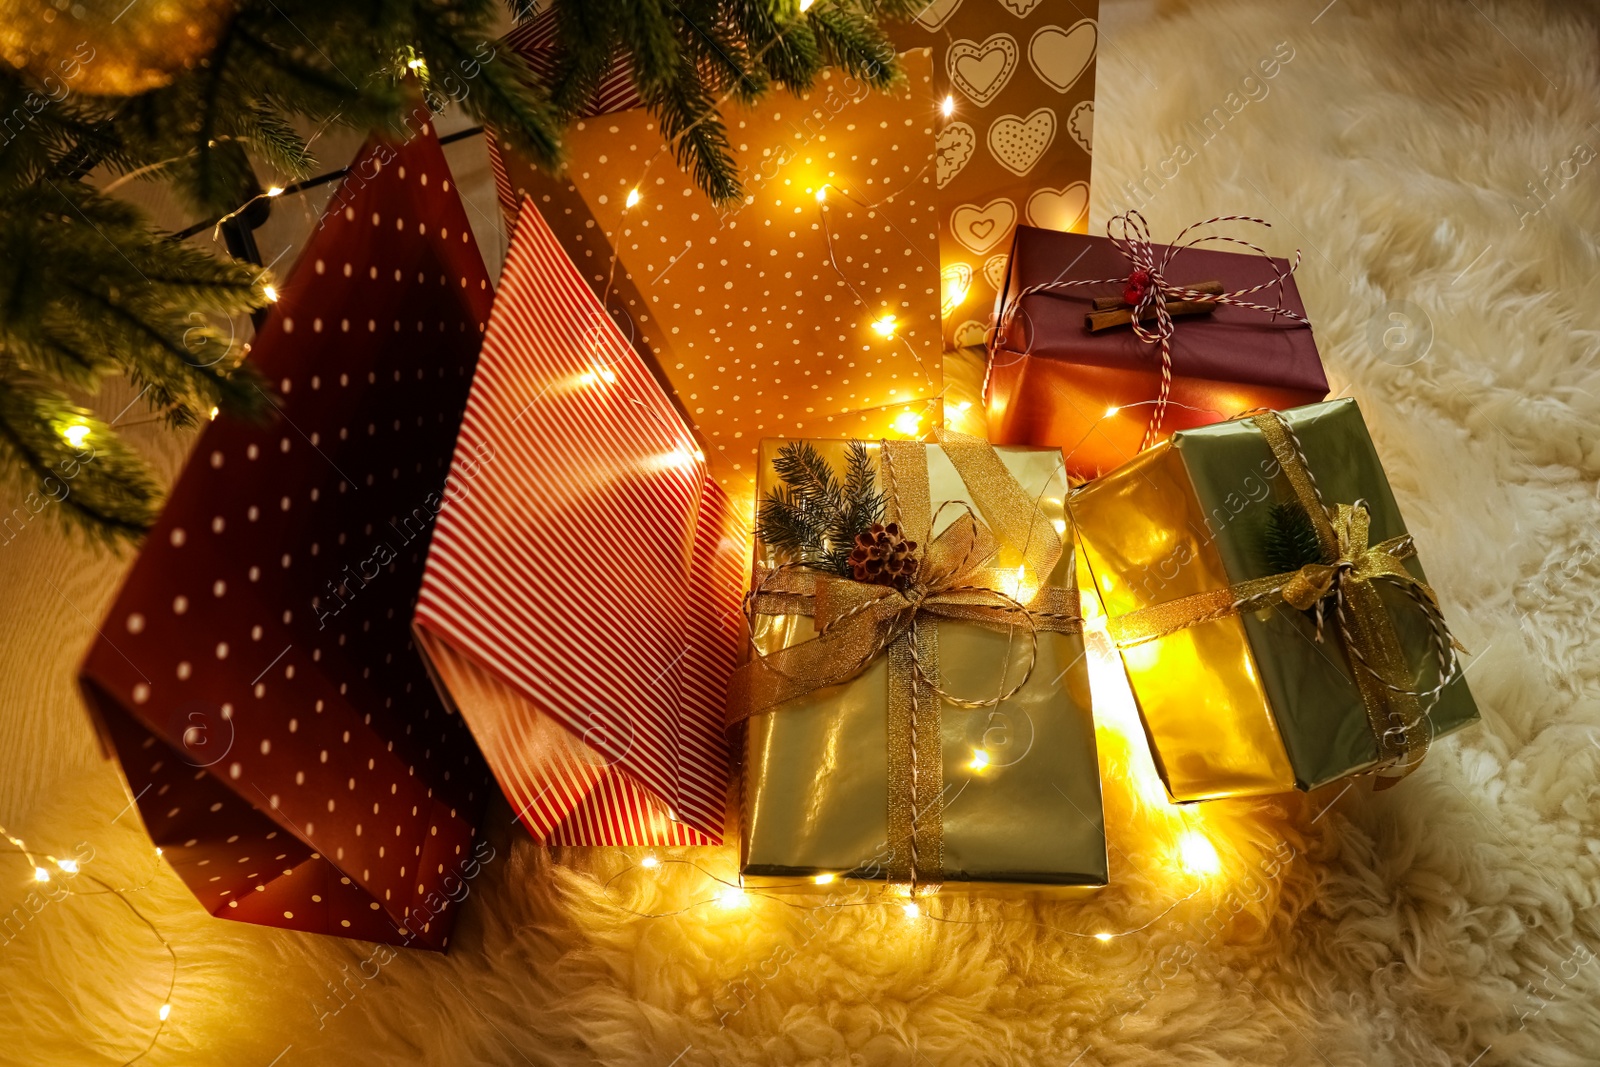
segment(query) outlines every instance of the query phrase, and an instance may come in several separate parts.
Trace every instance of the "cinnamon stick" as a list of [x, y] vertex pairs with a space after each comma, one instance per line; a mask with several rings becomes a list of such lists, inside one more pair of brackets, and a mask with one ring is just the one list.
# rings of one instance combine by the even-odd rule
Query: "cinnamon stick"
[[[1093, 298], [1092, 305], [1095, 311], [1113, 310], [1119, 308], [1125, 308], [1129, 306], [1120, 296], [1103, 296]], [[1178, 288], [1215, 295], [1219, 295], [1225, 291], [1220, 281], [1211, 280], [1180, 286]]]
[[[1132, 308], [1124, 307], [1110, 310], [1087, 313], [1085, 317], [1086, 328], [1091, 332], [1098, 332], [1119, 326], [1130, 324], [1133, 320]], [[1170, 302], [1166, 306], [1168, 314], [1173, 317], [1179, 317], [1208, 314], [1213, 311], [1216, 305], [1211, 302], [1187, 301]], [[1143, 317], [1142, 321], [1154, 321], [1157, 317], [1153, 310], [1149, 314]]]

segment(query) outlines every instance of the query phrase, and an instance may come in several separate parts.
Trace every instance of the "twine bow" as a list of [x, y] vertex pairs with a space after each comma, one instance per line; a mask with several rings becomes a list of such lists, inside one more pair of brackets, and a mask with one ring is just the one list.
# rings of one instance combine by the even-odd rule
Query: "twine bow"
[[[1080, 280], [1065, 279], [1031, 285], [1017, 294], [1004, 312], [1001, 332], [1009, 328], [1024, 298], [1037, 293], [1056, 293], [1087, 286], [1121, 285], [1124, 300], [1131, 306], [1132, 330], [1142, 342], [1159, 346], [1161, 382], [1154, 409], [1140, 445], [1141, 452], [1157, 442], [1170, 396], [1172, 377], [1171, 340], [1176, 326], [1167, 304], [1181, 302], [1235, 306], [1308, 324], [1307, 318], [1283, 307], [1283, 283], [1298, 267], [1301, 259], [1298, 249], [1287, 271], [1282, 271], [1266, 250], [1247, 240], [1222, 234], [1207, 234], [1188, 239], [1191, 231], [1220, 223], [1245, 222], [1271, 228], [1266, 220], [1248, 216], [1218, 216], [1187, 226], [1159, 256], [1150, 238], [1148, 223], [1139, 211], [1133, 209], [1108, 220], [1107, 237], [1129, 262], [1130, 270], [1126, 277]], [[1206, 292], [1170, 282], [1166, 274], [1184, 250], [1212, 243], [1239, 244], [1264, 258], [1272, 268], [1275, 279], [1251, 287], [1219, 293]], [[1278, 305], [1259, 304], [1247, 298], [1269, 287], [1278, 289]]]
[[[1459, 646], [1450, 634], [1431, 587], [1413, 576], [1402, 564], [1416, 552], [1408, 534], [1370, 545], [1370, 514], [1365, 501], [1326, 508], [1293, 429], [1278, 412], [1263, 412], [1250, 417], [1269, 443], [1298, 500], [1312, 521], [1324, 559], [1289, 572], [1258, 578], [1146, 608], [1107, 620], [1111, 638], [1123, 648], [1154, 640], [1198, 624], [1285, 603], [1296, 609], [1315, 612], [1316, 640], [1322, 642], [1330, 608], [1339, 642], [1348, 659], [1379, 751], [1376, 789], [1391, 787], [1419, 765], [1429, 747], [1426, 712], [1457, 673]], [[1383, 580], [1404, 589], [1428, 621], [1439, 682], [1428, 690], [1417, 690], [1398, 635], [1375, 586]]]
[[[938, 439], [977, 506], [949, 500], [930, 512], [926, 452], [919, 442], [883, 441], [880, 468], [889, 489], [889, 518], [911, 532], [927, 532], [915, 582], [903, 588], [854, 581], [795, 564], [759, 569], [746, 605], [752, 630], [757, 615], [799, 615], [812, 617], [818, 637], [765, 655], [752, 643], [753, 655], [730, 680], [727, 721], [731, 728], [754, 714], [780, 711], [789, 700], [857, 678], [882, 655], [888, 661], [888, 878], [918, 888], [943, 881], [941, 703], [972, 709], [997, 706], [1016, 695], [1030, 680], [1037, 661], [1039, 632], [1080, 632], [1082, 624], [1074, 575], [1060, 585], [1046, 585], [1064, 551], [1058, 533], [986, 441], [941, 430]], [[1003, 629], [1026, 627], [1029, 637], [1027, 665], [1020, 678], [995, 697], [966, 699], [940, 687], [937, 619], [965, 621]], [[997, 569], [995, 558], [1008, 548], [1024, 561], [1017, 568]], [[930, 536], [946, 507], [962, 513], [937, 536]]]

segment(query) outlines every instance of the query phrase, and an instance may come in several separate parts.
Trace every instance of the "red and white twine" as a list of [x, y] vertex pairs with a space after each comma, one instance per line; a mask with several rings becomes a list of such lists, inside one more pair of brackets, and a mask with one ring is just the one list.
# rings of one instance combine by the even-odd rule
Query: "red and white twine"
[[[1299, 267], [1301, 255], [1298, 249], [1286, 272], [1262, 247], [1242, 238], [1220, 234], [1206, 234], [1189, 238], [1191, 232], [1208, 226], [1235, 221], [1257, 224], [1270, 229], [1271, 224], [1255, 216], [1216, 216], [1187, 226], [1159, 255], [1151, 240], [1147, 220], [1135, 209], [1109, 219], [1106, 236], [1128, 261], [1131, 268], [1127, 277], [1056, 280], [1026, 287], [1011, 300], [1004, 314], [1000, 333], [1007, 332], [1023, 301], [1029, 295], [1055, 293], [1087, 286], [1123, 285], [1123, 298], [1132, 310], [1132, 330], [1141, 341], [1159, 346], [1161, 382], [1154, 409], [1139, 449], [1146, 449], [1157, 442], [1170, 395], [1172, 378], [1171, 340], [1175, 322], [1166, 305], [1175, 301], [1223, 304], [1258, 311], [1276, 318], [1280, 316], [1309, 325], [1307, 318], [1282, 306], [1284, 281]], [[1184, 250], [1212, 243], [1239, 244], [1264, 258], [1272, 267], [1274, 279], [1251, 287], [1220, 293], [1206, 293], [1169, 282], [1166, 274]], [[1278, 305], [1258, 304], [1246, 298], [1269, 287], [1278, 289]]]

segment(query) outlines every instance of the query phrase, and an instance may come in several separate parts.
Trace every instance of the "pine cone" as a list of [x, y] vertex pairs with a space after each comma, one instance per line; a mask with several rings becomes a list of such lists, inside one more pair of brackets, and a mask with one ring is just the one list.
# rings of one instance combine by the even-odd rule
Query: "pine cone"
[[875, 524], [866, 532], [858, 535], [849, 558], [852, 575], [857, 581], [894, 586], [903, 589], [914, 580], [918, 564], [916, 555], [917, 543], [906, 539], [897, 523], [885, 525]]

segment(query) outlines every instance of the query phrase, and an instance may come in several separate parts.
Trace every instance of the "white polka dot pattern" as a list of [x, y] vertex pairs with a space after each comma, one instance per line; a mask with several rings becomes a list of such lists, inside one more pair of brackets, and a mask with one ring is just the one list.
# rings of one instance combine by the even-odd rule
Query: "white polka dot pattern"
[[422, 124], [404, 145], [369, 144], [332, 200], [253, 345], [252, 363], [275, 388], [273, 417], [264, 426], [222, 418], [207, 427], [86, 660], [81, 686], [120, 762], [150, 836], [202, 904], [215, 915], [266, 925], [437, 949], [446, 947], [454, 917], [448, 891], [473, 863], [477, 819], [489, 795], [488, 773], [462, 721], [441, 704], [412, 645], [409, 622], [491, 300], [488, 277], [431, 126]]
[[531, 197], [592, 289], [601, 294], [634, 346], [659, 367], [681, 406], [710, 442], [714, 475], [737, 499], [750, 497], [756, 445], [765, 436], [903, 436], [908, 412], [924, 432], [932, 426], [942, 382], [937, 205], [930, 61], [922, 50], [902, 56], [911, 83], [907, 95], [890, 97], [833, 70], [824, 73], [809, 96], [775, 94], [748, 108], [723, 108], [748, 195], [744, 203], [717, 208], [674, 163], [651, 116], [641, 108], [579, 120], [568, 133], [569, 166], [554, 178], [496, 147], [502, 207], [513, 218], [520, 193]]
[[518, 219], [453, 463], [449, 498], [441, 514], [417, 609], [417, 629], [424, 651], [476, 736], [517, 817], [539, 840], [553, 844], [614, 845], [708, 844], [720, 841], [728, 782], [722, 717], [727, 681], [737, 656], [748, 547], [690, 432], [650, 370], [608, 318], [531, 203]]

